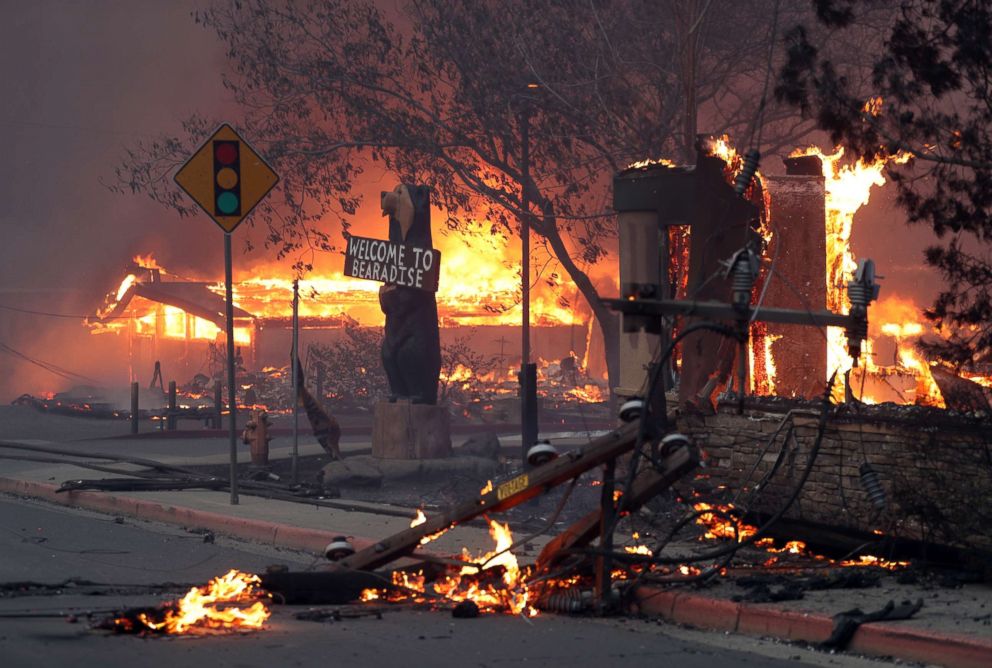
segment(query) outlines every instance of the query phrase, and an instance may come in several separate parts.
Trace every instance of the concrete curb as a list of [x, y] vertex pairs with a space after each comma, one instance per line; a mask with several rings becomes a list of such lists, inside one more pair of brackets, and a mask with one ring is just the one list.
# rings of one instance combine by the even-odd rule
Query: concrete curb
[[[740, 603], [654, 587], [641, 587], [636, 592], [635, 610], [641, 614], [656, 615], [666, 620], [699, 628], [811, 643], [821, 643], [830, 636], [834, 621], [825, 615], [773, 608], [754, 604]], [[861, 626], [855, 634], [848, 649], [853, 652], [960, 668], [986, 668], [992, 664], [992, 641], [901, 627], [891, 623], [872, 623]]]
[[[206, 529], [242, 539], [320, 554], [331, 539], [346, 532], [341, 532], [297, 527], [261, 520], [238, 517], [152, 501], [100, 492], [82, 491], [56, 492], [57, 486], [53, 484], [20, 480], [0, 477], [0, 492], [36, 498], [64, 506], [74, 506], [96, 511], [128, 516], [141, 519], [200, 529]], [[356, 549], [362, 549], [376, 542], [363, 537], [349, 537]]]

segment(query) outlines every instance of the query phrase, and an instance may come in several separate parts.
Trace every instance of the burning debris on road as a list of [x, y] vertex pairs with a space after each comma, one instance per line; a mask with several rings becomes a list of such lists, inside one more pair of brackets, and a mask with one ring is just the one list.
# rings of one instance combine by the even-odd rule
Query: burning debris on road
[[119, 633], [143, 633], [173, 635], [226, 632], [251, 631], [261, 629], [272, 613], [267, 604], [270, 596], [259, 587], [261, 581], [259, 576], [232, 570], [200, 587], [194, 587], [181, 599], [159, 607], [128, 610], [115, 617], [100, 622], [95, 627]]

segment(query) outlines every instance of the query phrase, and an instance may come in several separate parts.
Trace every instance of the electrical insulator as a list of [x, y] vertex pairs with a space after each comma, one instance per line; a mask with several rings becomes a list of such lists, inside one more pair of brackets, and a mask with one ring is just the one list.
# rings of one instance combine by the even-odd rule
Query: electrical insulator
[[643, 399], [639, 397], [632, 397], [621, 406], [619, 413], [620, 419], [624, 422], [631, 422], [639, 418], [644, 408], [645, 403]]
[[751, 149], [745, 155], [743, 165], [735, 180], [734, 189], [738, 196], [742, 196], [750, 184], [757, 171], [760, 159], [760, 152], [756, 149]]
[[558, 457], [558, 450], [553, 446], [549, 440], [541, 440], [527, 450], [527, 462], [532, 466], [539, 466], [552, 460]]
[[355, 553], [355, 549], [346, 536], [335, 536], [332, 540], [324, 549], [324, 556], [329, 560], [334, 561], [338, 561]]
[[561, 613], [580, 613], [592, 607], [593, 592], [574, 587], [567, 589], [559, 590], [539, 598], [535, 607], [542, 611]]
[[871, 467], [869, 463], [865, 462], [860, 467], [859, 472], [862, 487], [866, 493], [871, 504], [878, 510], [883, 510], [887, 504], [886, 493], [883, 487], [876, 471]]
[[856, 366], [861, 353], [862, 341], [868, 337], [868, 307], [870, 303], [878, 298], [880, 287], [875, 281], [875, 270], [873, 261], [869, 259], [861, 260], [853, 279], [847, 284], [848, 295], [851, 305], [849, 312], [849, 323], [846, 329], [846, 334], [848, 342], [848, 351]]
[[736, 307], [745, 308], [750, 304], [751, 290], [759, 272], [759, 263], [757, 258], [748, 246], [736, 252], [730, 260], [724, 263], [727, 268], [726, 276], [732, 280], [732, 300]]

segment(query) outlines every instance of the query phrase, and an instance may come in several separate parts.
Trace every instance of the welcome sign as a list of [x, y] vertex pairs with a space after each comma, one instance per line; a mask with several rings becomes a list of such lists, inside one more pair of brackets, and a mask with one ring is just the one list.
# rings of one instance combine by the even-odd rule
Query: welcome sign
[[439, 284], [440, 251], [433, 249], [425, 249], [388, 241], [354, 236], [349, 236], [346, 250], [344, 272], [346, 276], [436, 292]]

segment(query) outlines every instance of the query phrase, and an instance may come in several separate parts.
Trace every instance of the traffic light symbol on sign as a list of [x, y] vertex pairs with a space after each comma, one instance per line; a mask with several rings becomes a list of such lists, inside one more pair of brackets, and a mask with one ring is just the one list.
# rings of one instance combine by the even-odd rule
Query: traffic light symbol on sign
[[215, 216], [241, 216], [241, 179], [240, 156], [240, 142], [229, 140], [213, 140], [214, 201]]
[[205, 141], [177, 172], [174, 178], [176, 182], [225, 232], [232, 233], [279, 181], [279, 177], [257, 152], [229, 125], [223, 124]]

